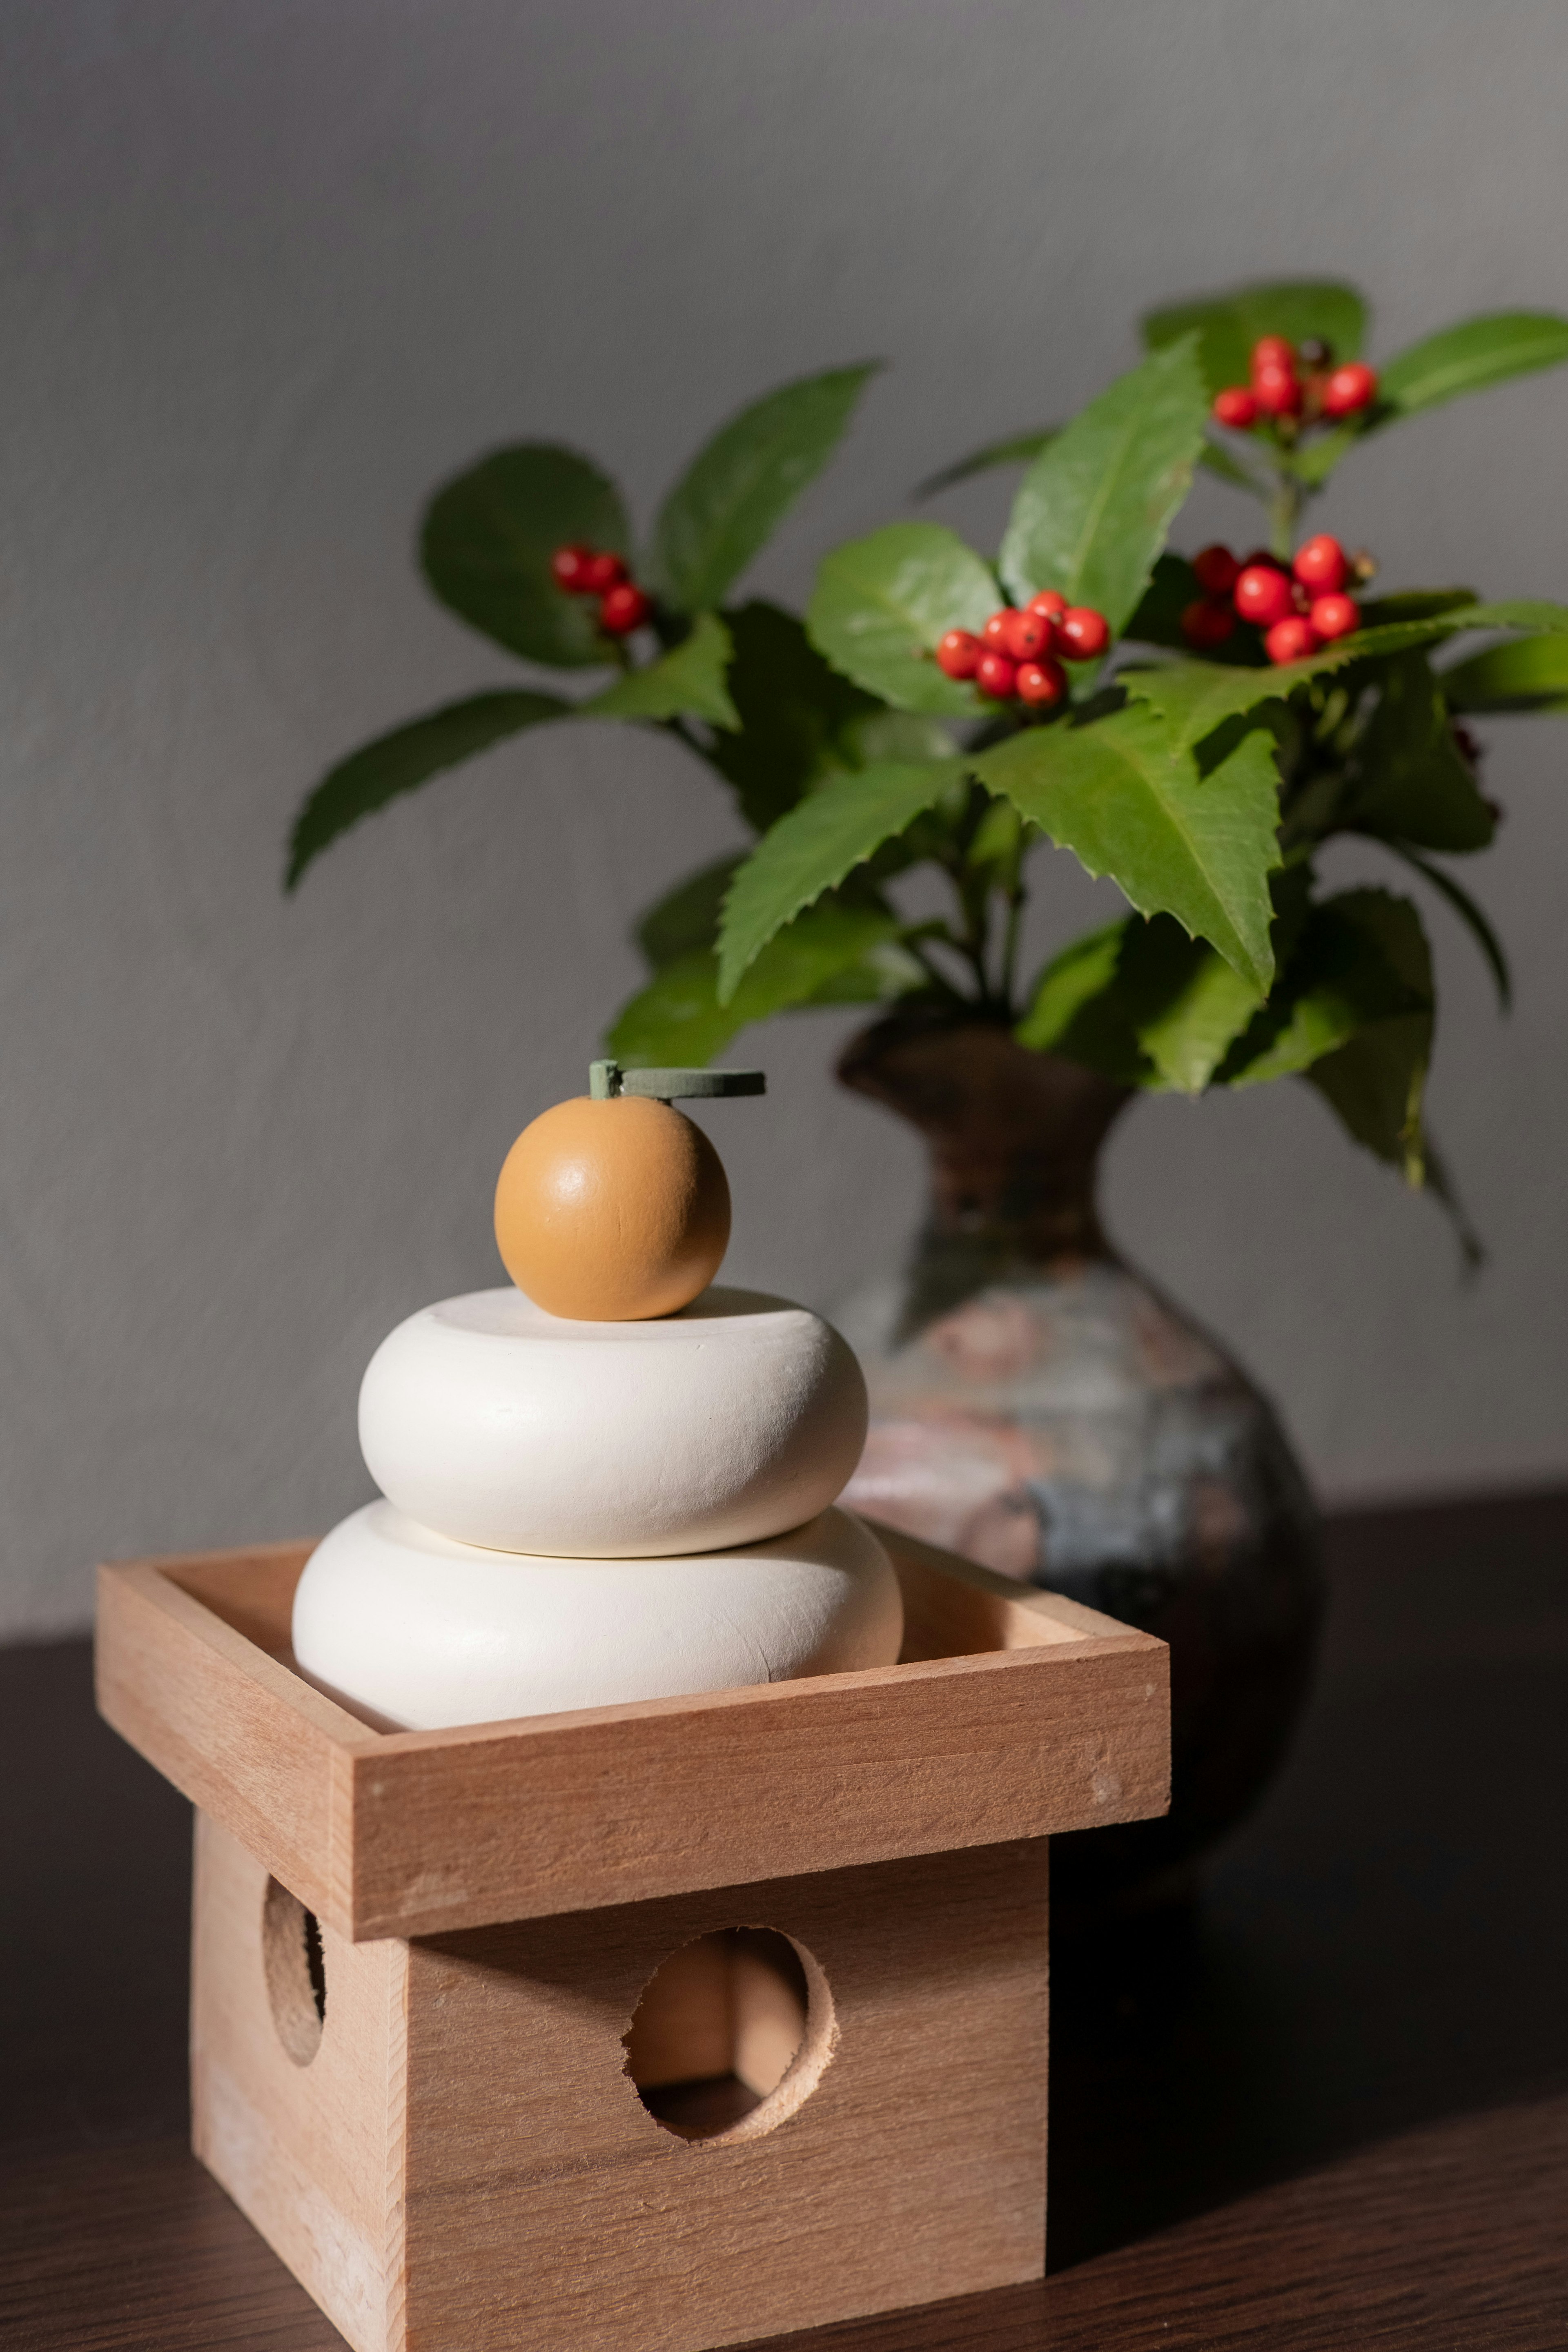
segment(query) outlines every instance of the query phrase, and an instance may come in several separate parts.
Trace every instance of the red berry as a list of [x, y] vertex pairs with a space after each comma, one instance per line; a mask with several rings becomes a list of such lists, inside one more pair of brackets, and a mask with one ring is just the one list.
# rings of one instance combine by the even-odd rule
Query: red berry
[[1068, 690], [1068, 678], [1060, 664], [1047, 654], [1038, 662], [1027, 662], [1020, 666], [1016, 673], [1016, 690], [1019, 698], [1031, 707], [1043, 708], [1053, 707], [1064, 698]]
[[1337, 540], [1326, 533], [1309, 538], [1297, 552], [1292, 567], [1296, 580], [1315, 593], [1332, 593], [1342, 589], [1350, 567], [1345, 552]]
[[1014, 697], [1017, 672], [1016, 664], [1003, 653], [987, 651], [981, 656], [975, 673], [975, 681], [981, 691], [994, 699], [1007, 700]]
[[969, 631], [956, 629], [945, 633], [936, 649], [936, 659], [939, 667], [948, 677], [959, 680], [973, 678], [984, 649], [980, 639]]
[[992, 614], [984, 625], [981, 634], [985, 649], [1005, 656], [1008, 651], [1008, 634], [1013, 616], [1013, 607], [1004, 607]]
[[551, 559], [551, 570], [556, 584], [567, 593], [580, 593], [585, 590], [584, 570], [595, 559], [594, 551], [580, 543], [569, 543], [555, 550]]
[[1067, 599], [1058, 592], [1047, 589], [1037, 593], [1028, 600], [1026, 609], [1049, 622], [1057, 620], [1067, 608]]
[[1364, 362], [1355, 362], [1339, 367], [1329, 375], [1322, 393], [1322, 408], [1325, 415], [1336, 417], [1349, 416], [1364, 409], [1375, 399], [1378, 388], [1377, 373]]
[[1255, 373], [1253, 389], [1259, 409], [1268, 415], [1289, 415], [1298, 412], [1301, 406], [1302, 388], [1293, 371], [1276, 367], [1258, 369]]
[[599, 613], [601, 627], [610, 635], [619, 635], [627, 634], [643, 625], [651, 612], [651, 601], [640, 588], [628, 582], [621, 582], [610, 587], [601, 599]]
[[1255, 383], [1260, 371], [1267, 369], [1281, 369], [1293, 373], [1296, 366], [1297, 355], [1295, 348], [1288, 339], [1279, 336], [1264, 336], [1254, 344], [1250, 356], [1250, 370]]
[[1320, 640], [1331, 641], [1354, 633], [1360, 625], [1360, 609], [1350, 596], [1336, 592], [1318, 596], [1310, 605], [1309, 616], [1310, 626]]
[[626, 580], [627, 569], [624, 561], [619, 555], [605, 551], [589, 553], [584, 567], [580, 584], [584, 592], [602, 595]]
[[1008, 613], [1004, 648], [1011, 657], [1021, 662], [1029, 662], [1048, 651], [1052, 641], [1052, 623], [1044, 616], [1026, 609]]
[[1181, 618], [1182, 634], [1186, 642], [1195, 649], [1204, 650], [1214, 648], [1226, 642], [1233, 634], [1237, 625], [1235, 612], [1228, 603], [1211, 600], [1197, 600], [1185, 608]]
[[1238, 577], [1235, 590], [1235, 609], [1241, 618], [1265, 628], [1284, 621], [1293, 609], [1292, 583], [1283, 571], [1261, 562], [1250, 562]]
[[1231, 551], [1223, 544], [1215, 543], [1204, 548], [1193, 560], [1192, 567], [1202, 588], [1211, 596], [1227, 596], [1234, 588], [1242, 567]]
[[1307, 658], [1318, 648], [1319, 639], [1309, 620], [1294, 615], [1278, 622], [1267, 631], [1264, 640], [1265, 649], [1270, 661], [1276, 664], [1286, 664]]
[[1056, 625], [1057, 646], [1068, 658], [1080, 660], [1095, 658], [1105, 651], [1110, 642], [1110, 627], [1105, 616], [1094, 608], [1068, 606]]
[[1256, 424], [1259, 413], [1258, 401], [1249, 387], [1237, 386], [1223, 389], [1215, 394], [1212, 403], [1212, 413], [1217, 423], [1235, 430], [1247, 430]]

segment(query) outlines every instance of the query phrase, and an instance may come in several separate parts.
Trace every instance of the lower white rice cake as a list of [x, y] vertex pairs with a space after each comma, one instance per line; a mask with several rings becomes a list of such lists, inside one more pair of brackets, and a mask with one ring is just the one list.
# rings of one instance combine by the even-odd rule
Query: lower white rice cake
[[794, 1531], [734, 1549], [657, 1558], [556, 1558], [483, 1549], [435, 1533], [381, 1499], [343, 1520], [311, 1554], [295, 1593], [292, 1642], [299, 1666], [317, 1685], [384, 1728], [430, 1728], [736, 1687], [895, 1663], [901, 1643], [903, 1606], [896, 1577], [883, 1547], [852, 1514], [830, 1507]]

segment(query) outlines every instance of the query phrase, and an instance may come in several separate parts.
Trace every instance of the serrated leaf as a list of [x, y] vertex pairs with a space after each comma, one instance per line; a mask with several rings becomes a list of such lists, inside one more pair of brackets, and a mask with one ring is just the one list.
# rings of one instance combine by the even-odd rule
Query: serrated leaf
[[1057, 437], [1061, 428], [1054, 427], [1035, 429], [984, 446], [931, 476], [918, 486], [915, 495], [923, 499], [979, 474], [1009, 464], [1032, 461]]
[[805, 619], [810, 640], [836, 669], [868, 691], [900, 709], [962, 716], [992, 709], [970, 684], [946, 678], [931, 656], [944, 633], [957, 627], [978, 633], [1000, 600], [990, 568], [952, 531], [936, 523], [892, 524], [835, 550], [821, 564]]
[[606, 1048], [626, 1065], [704, 1066], [743, 1026], [813, 1002], [886, 1002], [922, 977], [911, 960], [901, 968], [895, 945], [900, 926], [891, 911], [827, 903], [806, 911], [763, 949], [726, 1003], [718, 992], [718, 958], [711, 950], [691, 951], [668, 965], [621, 1010], [606, 1039]]
[[1195, 331], [1207, 394], [1248, 382], [1251, 350], [1260, 336], [1278, 333], [1295, 343], [1318, 337], [1331, 345], [1336, 363], [1361, 355], [1366, 316], [1363, 298], [1351, 286], [1329, 281], [1286, 281], [1246, 286], [1228, 292], [1165, 306], [1146, 315], [1141, 325], [1146, 347], [1157, 351]]
[[626, 673], [610, 687], [579, 705], [583, 715], [661, 721], [685, 716], [699, 717], [723, 730], [738, 730], [741, 720], [725, 686], [731, 641], [725, 625], [712, 613], [699, 614], [689, 635], [679, 645], [644, 667]]
[[1206, 441], [1198, 461], [1203, 467], [1228, 484], [1266, 500], [1268, 495], [1268, 484], [1244, 466], [1224, 446], [1211, 439]]
[[636, 939], [651, 969], [656, 972], [697, 951], [713, 951], [723, 897], [745, 852], [737, 851], [700, 870], [665, 894], [637, 922]]
[[733, 786], [747, 822], [760, 834], [788, 810], [822, 774], [845, 763], [842, 740], [851, 723], [883, 708], [830, 666], [811, 644], [798, 618], [768, 602], [753, 601], [726, 615], [734, 647], [727, 684], [740, 720], [738, 732], [721, 732], [706, 752], [710, 764]]
[[845, 772], [809, 796], [776, 824], [738, 872], [725, 902], [721, 932], [719, 991], [721, 1003], [731, 1003], [746, 971], [778, 930], [870, 857], [883, 842], [900, 833], [965, 772], [963, 760], [910, 764], [886, 763]]
[[495, 691], [464, 698], [403, 726], [364, 746], [336, 764], [307, 797], [296, 817], [289, 841], [284, 888], [292, 892], [311, 862], [341, 834], [395, 798], [525, 729], [574, 714], [574, 706], [560, 698], [525, 691]]
[[1285, 699], [1298, 686], [1355, 663], [1371, 663], [1475, 627], [1509, 627], [1568, 630], [1568, 608], [1539, 603], [1474, 604], [1361, 632], [1329, 644], [1304, 661], [1251, 669], [1193, 660], [1118, 672], [1118, 680], [1132, 701], [1147, 706], [1165, 719], [1184, 744], [1198, 744], [1225, 720], [1245, 714], [1270, 699]]
[[1447, 704], [1424, 651], [1416, 649], [1391, 660], [1382, 673], [1377, 701], [1356, 742], [1346, 798], [1338, 817], [1341, 826], [1384, 839], [1400, 838], [1420, 848], [1459, 853], [1479, 850], [1491, 841], [1496, 822], [1455, 741]]
[[1568, 636], [1552, 633], [1496, 645], [1441, 672], [1439, 683], [1449, 709], [1458, 714], [1498, 712], [1547, 712], [1568, 709]]
[[1380, 369], [1378, 408], [1402, 417], [1527, 373], [1568, 362], [1568, 320], [1549, 312], [1488, 313], [1440, 331], [1399, 352]]
[[[1222, 1083], [1245, 1087], [1303, 1071], [1376, 1024], [1424, 1015], [1429, 1023], [1433, 1006], [1429, 965], [1424, 984], [1405, 975], [1420, 970], [1420, 955], [1408, 952], [1407, 932], [1419, 939], [1419, 918], [1410, 902], [1379, 890], [1364, 889], [1340, 894], [1310, 908], [1294, 952], [1268, 1004], [1240, 1035], [1220, 1069]], [[1401, 937], [1390, 946], [1396, 928]]]
[[1128, 708], [1088, 725], [1035, 728], [973, 757], [971, 764], [988, 790], [1005, 794], [1059, 846], [1070, 849], [1091, 875], [1110, 875], [1140, 913], [1171, 913], [1191, 935], [1207, 939], [1261, 993], [1273, 977], [1268, 874], [1278, 864], [1278, 776], [1272, 740], [1266, 732], [1252, 732], [1205, 775], [1190, 751], [1174, 744], [1171, 730], [1150, 712]]
[[549, 444], [523, 444], [496, 451], [439, 489], [426, 512], [419, 555], [426, 580], [437, 598], [460, 617], [516, 654], [555, 667], [605, 666], [611, 655], [597, 625], [596, 599], [563, 593], [549, 570], [551, 556], [563, 544], [578, 541], [624, 554], [630, 541], [619, 491], [592, 462], [569, 448]]
[[1014, 504], [999, 560], [1002, 576], [1016, 604], [1039, 590], [1051, 589], [1103, 613], [1119, 635], [1142, 596], [1173, 520], [1191, 486], [1193, 471], [1205, 443], [1208, 404], [1193, 342], [1184, 340], [1155, 353], [1117, 381], [1079, 413], [1032, 465]]
[[650, 578], [666, 601], [682, 612], [714, 608], [835, 451], [852, 416], [864, 386], [880, 362], [826, 372], [785, 385], [747, 407], [722, 427], [698, 455], [666, 501], [657, 523], [650, 560]]

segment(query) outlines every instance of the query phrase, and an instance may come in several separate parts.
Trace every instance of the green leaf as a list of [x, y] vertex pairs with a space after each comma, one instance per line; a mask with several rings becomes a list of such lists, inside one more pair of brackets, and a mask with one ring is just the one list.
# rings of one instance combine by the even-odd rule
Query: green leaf
[[[1245, 1030], [1258, 1009], [1261, 991], [1205, 944], [1187, 940], [1167, 919], [1142, 927], [1151, 936], [1168, 926], [1176, 938], [1159, 941], [1163, 963], [1158, 974], [1160, 1003], [1134, 1021], [1140, 1045], [1168, 1087], [1194, 1096], [1202, 1092], [1237, 1037]], [[1127, 964], [1128, 979], [1135, 990], [1139, 980], [1135, 963]]]
[[711, 950], [691, 951], [667, 966], [621, 1010], [606, 1039], [607, 1050], [627, 1065], [703, 1066], [742, 1028], [776, 1013], [810, 1003], [886, 1001], [924, 980], [919, 967], [898, 949], [899, 919], [889, 910], [828, 902], [803, 913], [763, 950], [727, 1002], [720, 1000], [718, 958]]
[[721, 935], [720, 1001], [730, 1003], [745, 971], [777, 931], [872, 856], [881, 844], [900, 832], [964, 774], [963, 760], [907, 764], [885, 763], [841, 774], [782, 817], [739, 870], [725, 903]]
[[557, 547], [576, 541], [624, 554], [629, 542], [626, 518], [617, 488], [591, 461], [556, 444], [523, 444], [497, 451], [442, 488], [426, 509], [419, 552], [426, 579], [437, 597], [459, 616], [517, 655], [554, 667], [604, 666], [612, 656], [597, 625], [596, 599], [563, 593], [554, 583], [549, 562]]
[[1362, 627], [1365, 630], [1414, 620], [1425, 620], [1476, 604], [1479, 601], [1476, 592], [1466, 587], [1396, 592], [1361, 603]]
[[1422, 1108], [1433, 1033], [1431, 956], [1417, 910], [1409, 901], [1381, 891], [1345, 893], [1334, 903], [1363, 933], [1394, 976], [1426, 1008], [1377, 1020], [1308, 1068], [1307, 1076], [1331, 1105], [1352, 1137], [1387, 1162], [1401, 1169], [1409, 1183], [1419, 1187], [1426, 1173]]
[[1002, 575], [1016, 604], [1047, 587], [1102, 612], [1118, 635], [1139, 603], [1173, 520], [1187, 494], [1205, 436], [1207, 401], [1193, 343], [1184, 340], [1156, 352], [1112, 384], [1079, 413], [1032, 465], [1014, 505], [999, 558]]
[[1200, 1093], [1232, 1042], [1258, 1011], [1260, 992], [1233, 971], [1205, 941], [1192, 940], [1171, 917], [1161, 915], [1150, 921], [1133, 916], [1073, 943], [1045, 968], [1036, 983], [1028, 1010], [1015, 1032], [1023, 1043], [1085, 1063], [1121, 1084]]
[[1383, 838], [1400, 838], [1420, 848], [1461, 853], [1481, 849], [1491, 841], [1496, 821], [1457, 744], [1442, 691], [1424, 651], [1413, 650], [1390, 660], [1381, 675], [1379, 699], [1356, 742], [1348, 795], [1338, 820], [1344, 828]]
[[657, 523], [650, 562], [652, 578], [663, 598], [679, 610], [691, 612], [715, 607], [837, 448], [868, 379], [881, 363], [872, 362], [817, 374], [785, 385], [739, 413], [704, 446], [666, 501]]
[[1252, 347], [1266, 334], [1282, 335], [1293, 343], [1318, 337], [1330, 344], [1336, 362], [1359, 357], [1366, 325], [1363, 298], [1351, 286], [1327, 281], [1289, 281], [1246, 286], [1226, 294], [1198, 298], [1147, 313], [1141, 325], [1146, 348], [1158, 351], [1195, 331], [1207, 394], [1248, 381]]
[[1203, 467], [1228, 484], [1266, 500], [1270, 494], [1268, 480], [1243, 466], [1227, 448], [1211, 439], [1206, 441], [1198, 461]]
[[656, 972], [697, 951], [713, 951], [723, 897], [744, 854], [737, 851], [703, 868], [672, 888], [642, 916], [637, 927], [636, 939], [651, 969]]
[[1475, 604], [1359, 632], [1324, 646], [1304, 661], [1254, 669], [1194, 660], [1119, 671], [1118, 681], [1133, 702], [1148, 706], [1168, 722], [1183, 743], [1198, 744], [1225, 720], [1244, 714], [1272, 699], [1285, 699], [1297, 687], [1354, 663], [1371, 663], [1465, 630], [1485, 626], [1568, 630], [1568, 608], [1540, 603]]
[[[1433, 1005], [1429, 962], [1422, 981], [1420, 953], [1426, 951], [1417, 913], [1410, 902], [1373, 888], [1339, 894], [1309, 908], [1296, 949], [1268, 1003], [1240, 1035], [1218, 1071], [1222, 1083], [1243, 1087], [1306, 1070], [1375, 1024], [1424, 1016], [1429, 1027]], [[1419, 951], [1408, 951], [1413, 938]]]
[[1064, 1049], [1063, 1044], [1084, 1009], [1097, 1002], [1113, 983], [1129, 919], [1124, 918], [1072, 942], [1044, 966], [1030, 988], [1026, 1010], [1014, 1030], [1019, 1043], [1038, 1051]]
[[683, 716], [699, 717], [721, 729], [737, 730], [742, 722], [726, 688], [725, 677], [731, 656], [731, 637], [725, 625], [712, 613], [699, 614], [686, 639], [651, 664], [624, 675], [610, 687], [579, 705], [582, 715], [663, 721]]
[[1059, 426], [1034, 430], [984, 446], [927, 478], [918, 486], [915, 495], [923, 499], [984, 471], [1010, 464], [1032, 461], [1059, 435]]
[[1457, 713], [1518, 712], [1568, 710], [1568, 638], [1557, 633], [1500, 643], [1445, 670], [1440, 677], [1441, 690], [1450, 709]]
[[1391, 842], [1387, 845], [1441, 894], [1470, 933], [1491, 974], [1502, 1012], [1510, 1010], [1512, 999], [1511, 975], [1505, 951], [1491, 923], [1473, 897], [1450, 875], [1405, 843]]
[[1147, 916], [1168, 911], [1191, 934], [1207, 939], [1261, 993], [1273, 975], [1268, 874], [1278, 863], [1278, 776], [1272, 740], [1266, 732], [1251, 732], [1205, 775], [1189, 750], [1175, 748], [1170, 730], [1147, 711], [1130, 708], [1087, 725], [1033, 728], [972, 758], [971, 765], [989, 790], [1006, 795], [1059, 846], [1070, 849], [1091, 875], [1110, 874], [1134, 907]]
[[827, 770], [844, 765], [843, 737], [850, 723], [883, 707], [834, 670], [811, 644], [799, 619], [772, 604], [755, 600], [726, 615], [734, 647], [727, 684], [739, 719], [739, 731], [720, 733], [705, 755], [736, 792], [743, 814], [755, 832], [763, 832]]
[[1480, 316], [1438, 332], [1394, 355], [1380, 371], [1378, 409], [1402, 417], [1529, 372], [1554, 366], [1568, 359], [1568, 320], [1544, 312], [1501, 312]]
[[990, 709], [971, 685], [945, 677], [931, 655], [944, 633], [957, 627], [978, 633], [1000, 599], [991, 571], [954, 532], [939, 524], [914, 522], [893, 524], [835, 550], [820, 566], [805, 620], [810, 639], [835, 668], [871, 693], [902, 709], [963, 716]]
[[437, 774], [474, 757], [495, 743], [529, 728], [574, 714], [574, 705], [556, 697], [524, 691], [492, 691], [455, 702], [374, 740], [335, 765], [308, 796], [298, 814], [289, 839], [285, 887], [292, 892], [311, 862], [341, 834], [400, 794], [413, 791]]

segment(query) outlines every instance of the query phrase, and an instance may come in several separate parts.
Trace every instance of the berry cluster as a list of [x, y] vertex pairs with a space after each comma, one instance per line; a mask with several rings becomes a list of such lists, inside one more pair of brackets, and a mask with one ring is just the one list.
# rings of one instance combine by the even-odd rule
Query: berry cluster
[[936, 648], [936, 662], [947, 677], [959, 680], [973, 679], [981, 692], [1000, 703], [1016, 700], [1034, 709], [1051, 709], [1067, 698], [1068, 678], [1061, 662], [1093, 659], [1107, 650], [1110, 633], [1105, 615], [1090, 607], [1068, 605], [1063, 594], [1043, 590], [1021, 608], [1004, 606], [988, 618], [979, 635], [960, 628], [946, 632]]
[[1251, 354], [1249, 384], [1224, 388], [1215, 395], [1211, 412], [1218, 423], [1236, 430], [1252, 430], [1264, 419], [1285, 425], [1289, 430], [1324, 419], [1343, 420], [1366, 410], [1377, 395], [1378, 378], [1374, 370], [1361, 361], [1332, 367], [1327, 345], [1310, 341], [1297, 347], [1281, 336], [1265, 336], [1255, 344]]
[[1181, 624], [1184, 638], [1198, 651], [1213, 651], [1230, 638], [1239, 619], [1264, 630], [1264, 647], [1270, 660], [1279, 665], [1306, 658], [1323, 644], [1352, 634], [1361, 625], [1360, 608], [1345, 589], [1348, 581], [1372, 575], [1370, 558], [1348, 556], [1337, 540], [1321, 533], [1305, 541], [1289, 567], [1264, 550], [1239, 560], [1221, 543], [1205, 547], [1192, 562], [1205, 596], [1184, 610]]
[[572, 542], [557, 549], [551, 558], [551, 570], [557, 586], [568, 593], [599, 598], [599, 625], [606, 634], [616, 636], [626, 635], [642, 625], [652, 614], [652, 599], [629, 578], [626, 564], [619, 555]]

